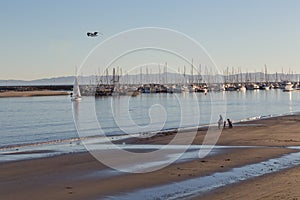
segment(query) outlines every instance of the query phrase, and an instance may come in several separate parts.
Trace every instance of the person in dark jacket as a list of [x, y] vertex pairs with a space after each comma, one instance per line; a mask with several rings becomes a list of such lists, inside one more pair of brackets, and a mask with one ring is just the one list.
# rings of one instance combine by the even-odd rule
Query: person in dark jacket
[[232, 121], [229, 119], [227, 119], [228, 124], [229, 128], [233, 128]]

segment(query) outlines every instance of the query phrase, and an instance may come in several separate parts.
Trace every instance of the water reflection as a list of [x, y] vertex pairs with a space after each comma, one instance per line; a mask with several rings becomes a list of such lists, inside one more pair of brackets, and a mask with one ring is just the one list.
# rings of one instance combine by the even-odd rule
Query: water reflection
[[292, 92], [288, 92], [289, 94], [289, 112], [293, 112], [293, 103]]

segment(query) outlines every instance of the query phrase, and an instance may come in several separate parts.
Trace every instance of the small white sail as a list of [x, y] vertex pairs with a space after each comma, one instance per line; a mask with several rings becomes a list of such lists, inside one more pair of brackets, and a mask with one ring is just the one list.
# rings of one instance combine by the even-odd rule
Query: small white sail
[[73, 91], [72, 100], [81, 100], [81, 95], [79, 86], [78, 82], [78, 78], [76, 75], [75, 78], [73, 87]]

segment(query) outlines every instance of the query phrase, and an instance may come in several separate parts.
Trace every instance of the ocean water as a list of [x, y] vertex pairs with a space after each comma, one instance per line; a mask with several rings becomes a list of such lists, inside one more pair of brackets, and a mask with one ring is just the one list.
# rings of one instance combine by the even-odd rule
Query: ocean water
[[72, 113], [72, 105], [69, 97], [65, 96], [51, 96], [47, 97], [32, 97], [0, 98], [0, 138], [1, 136], [0, 147], [15, 145], [40, 143], [43, 142], [68, 139], [77, 136]]
[[[260, 90], [256, 91], [236, 92], [223, 92], [209, 93], [205, 96], [203, 93], [183, 94], [142, 94], [136, 97], [103, 97], [99, 98], [89, 97], [83, 97], [82, 102], [76, 103], [71, 102], [70, 97], [66, 96], [33, 97], [11, 98], [0, 98], [0, 149], [7, 149], [7, 147], [17, 147], [29, 145], [43, 144], [65, 142], [71, 141], [81, 136], [76, 130], [75, 121], [78, 126], [78, 119], [86, 119], [84, 128], [91, 136], [96, 135], [100, 132], [94, 129], [100, 128], [102, 134], [111, 135], [117, 135], [128, 134], [151, 131], [166, 130], [181, 127], [185, 127], [212, 124], [216, 124], [219, 118], [219, 114], [222, 114], [223, 119], [229, 118], [234, 121], [263, 116], [271, 116], [299, 112], [300, 110], [300, 92], [283, 92], [280, 90], [273, 90], [265, 91]], [[88, 123], [95, 123], [92, 120], [96, 121], [98, 128]]]

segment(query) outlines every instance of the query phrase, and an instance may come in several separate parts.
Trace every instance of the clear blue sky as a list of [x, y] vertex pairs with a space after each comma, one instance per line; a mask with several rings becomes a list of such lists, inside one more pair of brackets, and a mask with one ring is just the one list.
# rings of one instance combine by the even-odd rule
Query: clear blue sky
[[[208, 51], [221, 70], [228, 66], [240, 67], [244, 70], [253, 71], [260, 71], [266, 63], [271, 72], [280, 71], [283, 66], [286, 71], [290, 68], [300, 74], [300, 1], [296, 0], [208, 0], [204, 1], [198, 0], [153, 0], [149, 1], [133, 0], [51, 0], [0, 0], [0, 51], [1, 55], [0, 64], [0, 79], [22, 79], [26, 80], [49, 77], [74, 75], [74, 67], [79, 65], [90, 50], [102, 40], [121, 31], [138, 27], [150, 26], [170, 28], [185, 33], [200, 42]], [[93, 31], [98, 30], [104, 34], [104, 38], [91, 39], [86, 37], [86, 31]]]

